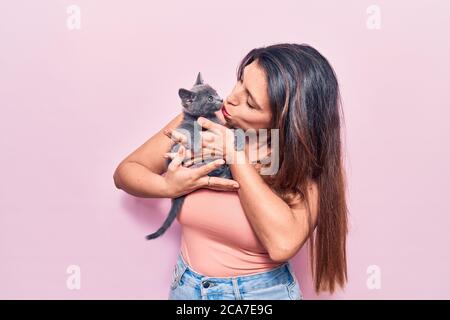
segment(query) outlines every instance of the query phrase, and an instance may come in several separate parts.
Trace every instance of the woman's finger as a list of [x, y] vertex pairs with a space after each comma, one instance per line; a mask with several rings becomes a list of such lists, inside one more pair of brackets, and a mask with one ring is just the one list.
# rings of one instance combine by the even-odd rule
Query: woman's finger
[[168, 152], [163, 155], [164, 158], [168, 158], [173, 159], [176, 155], [176, 153], [172, 153]]
[[[205, 159], [202, 155], [201, 155], [192, 159], [192, 158], [185, 163], [190, 166], [191, 165], [201, 163], [206, 160]], [[212, 157], [210, 158], [206, 158], [206, 159], [213, 160], [215, 160]], [[222, 157], [216, 157], [216, 159], [222, 159]]]
[[219, 159], [214, 161], [213, 161], [206, 164], [200, 167], [194, 169], [192, 170], [196, 170], [197, 177], [200, 178], [207, 175], [207, 174], [216, 169], [220, 167], [224, 164], [225, 164], [225, 160], [223, 159]]
[[[189, 164], [191, 164], [201, 162], [204, 160], [213, 159], [219, 159], [223, 158], [223, 155], [221, 151], [216, 149], [216, 150], [207, 147], [203, 147], [200, 154], [200, 152], [192, 152], [191, 150], [187, 149], [185, 151], [185, 159], [189, 159]], [[168, 159], [172, 159], [176, 156], [177, 152], [168, 152], [163, 155], [164, 158]]]
[[[177, 154], [177, 152], [168, 152], [163, 155], [164, 158], [168, 158], [173, 159]], [[185, 158], [191, 158], [192, 154], [191, 156], [191, 151], [189, 149], [185, 149]]]
[[188, 167], [194, 164], [202, 161], [202, 158], [201, 157], [197, 157], [193, 159], [185, 158], [190, 160], [185, 161], [183, 164], [183, 166]]
[[[218, 149], [213, 147], [213, 148], [207, 146], [203, 146], [201, 150], [202, 150], [201, 155], [198, 155], [199, 158], [201, 156], [204, 160], [214, 158], [220, 159], [218, 158], [223, 158], [223, 154], [222, 150]], [[197, 154], [196, 155], [197, 157]]]
[[[210, 176], [206, 176], [201, 178], [203, 185], [208, 188], [218, 190], [235, 190], [239, 188], [239, 183], [235, 180], [217, 177]], [[209, 186], [208, 183], [208, 178], [209, 180]]]
[[181, 144], [176, 155], [170, 163], [168, 167], [168, 169], [173, 170], [177, 169], [185, 158], [185, 149]]
[[200, 156], [197, 156], [193, 158], [192, 158], [186, 162], [186, 165], [190, 166], [191, 165], [199, 163], [203, 163], [201, 162], [205, 160], [204, 159], [202, 155], [198, 155]]
[[203, 131], [199, 133], [201, 134], [202, 141], [207, 142], [214, 142], [217, 136], [217, 135], [211, 132], [207, 131]]
[[222, 125], [208, 119], [204, 117], [200, 117], [197, 119], [197, 123], [202, 126], [201, 127], [209, 130], [215, 132], [213, 131], [219, 132], [221, 131], [223, 126]]
[[186, 147], [188, 146], [187, 137], [183, 134], [175, 130], [170, 129], [166, 129], [163, 131], [166, 136], [167, 136], [175, 142], [178, 143], [180, 143]]
[[185, 162], [184, 162], [183, 166], [188, 167], [194, 164], [194, 161], [193, 160], [189, 160]]

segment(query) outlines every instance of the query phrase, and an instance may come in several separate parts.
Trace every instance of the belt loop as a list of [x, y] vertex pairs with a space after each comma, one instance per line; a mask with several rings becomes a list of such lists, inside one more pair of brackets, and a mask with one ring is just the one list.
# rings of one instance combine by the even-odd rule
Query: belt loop
[[232, 278], [233, 287], [236, 298], [236, 300], [242, 300], [242, 299], [239, 289], [238, 283], [236, 278]]
[[172, 288], [176, 288], [178, 285], [180, 280], [187, 268], [187, 265], [186, 265], [179, 259], [176, 264], [175, 267], [175, 277], [174, 281], [172, 285]]

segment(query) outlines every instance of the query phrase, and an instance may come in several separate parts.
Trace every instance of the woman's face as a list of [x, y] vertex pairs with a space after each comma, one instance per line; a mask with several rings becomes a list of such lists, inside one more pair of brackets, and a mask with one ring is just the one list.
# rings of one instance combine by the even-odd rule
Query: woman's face
[[218, 112], [218, 115], [226, 126], [233, 128], [240, 128], [245, 131], [249, 129], [269, 129], [271, 117], [272, 116], [269, 104], [268, 89], [265, 73], [263, 69], [258, 66], [257, 59], [243, 69], [242, 81], [238, 81], [230, 94], [224, 101], [224, 108]]

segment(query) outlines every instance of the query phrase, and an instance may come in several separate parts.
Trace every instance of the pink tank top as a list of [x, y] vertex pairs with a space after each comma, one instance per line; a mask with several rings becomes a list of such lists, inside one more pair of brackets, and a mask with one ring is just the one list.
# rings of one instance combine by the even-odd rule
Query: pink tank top
[[218, 191], [205, 188], [201, 188], [187, 195], [177, 219], [181, 226], [181, 252], [185, 261], [195, 271], [206, 276], [217, 277], [227, 277], [262, 272], [276, 267], [282, 264], [272, 260], [254, 232], [241, 205], [238, 193], [231, 191]]

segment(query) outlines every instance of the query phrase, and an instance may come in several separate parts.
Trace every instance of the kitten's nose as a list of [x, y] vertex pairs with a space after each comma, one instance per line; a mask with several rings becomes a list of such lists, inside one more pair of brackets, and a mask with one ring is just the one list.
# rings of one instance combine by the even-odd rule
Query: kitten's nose
[[222, 99], [221, 97], [220, 102], [223, 102], [223, 98]]

